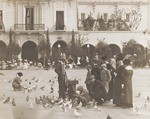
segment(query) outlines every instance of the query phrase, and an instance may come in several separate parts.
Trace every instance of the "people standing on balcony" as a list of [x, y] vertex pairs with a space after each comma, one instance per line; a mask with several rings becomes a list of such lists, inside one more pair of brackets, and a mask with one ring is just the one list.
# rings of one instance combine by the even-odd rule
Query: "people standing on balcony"
[[59, 92], [59, 101], [62, 102], [63, 100], [64, 98], [65, 100], [65, 93], [67, 88], [66, 83], [67, 77], [65, 67], [66, 57], [65, 59], [64, 55], [61, 55], [60, 60], [59, 58], [57, 65], [56, 63], [55, 72], [57, 73], [58, 77]]

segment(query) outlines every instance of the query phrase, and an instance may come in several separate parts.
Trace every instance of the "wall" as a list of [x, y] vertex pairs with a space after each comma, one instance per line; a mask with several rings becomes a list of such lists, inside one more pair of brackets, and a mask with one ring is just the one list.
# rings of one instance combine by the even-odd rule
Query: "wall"
[[98, 40], [103, 40], [107, 43], [110, 44], [114, 44], [118, 45], [122, 50], [122, 43], [125, 42], [130, 41], [128, 40], [133, 39], [135, 40], [140, 44], [146, 47], [147, 47], [147, 44], [148, 40], [146, 36], [146, 35], [143, 34], [143, 32], [133, 31], [134, 32], [122, 31], [121, 32], [115, 31], [104, 31], [90, 32], [86, 31], [88, 32], [80, 32], [80, 36], [82, 33], [82, 37], [83, 35], [85, 39], [88, 39], [88, 41], [84, 43], [87, 44], [91, 44], [95, 46], [96, 46], [96, 44], [100, 41]]

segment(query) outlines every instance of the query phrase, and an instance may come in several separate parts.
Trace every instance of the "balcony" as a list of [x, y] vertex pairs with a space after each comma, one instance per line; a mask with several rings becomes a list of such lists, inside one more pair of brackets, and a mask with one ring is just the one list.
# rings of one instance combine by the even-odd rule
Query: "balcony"
[[56, 25], [55, 28], [56, 31], [65, 31], [66, 30], [66, 26], [64, 25]]
[[14, 24], [14, 30], [21, 31], [31, 30], [30, 31], [32, 30], [33, 31], [41, 31], [45, 30], [45, 24]]

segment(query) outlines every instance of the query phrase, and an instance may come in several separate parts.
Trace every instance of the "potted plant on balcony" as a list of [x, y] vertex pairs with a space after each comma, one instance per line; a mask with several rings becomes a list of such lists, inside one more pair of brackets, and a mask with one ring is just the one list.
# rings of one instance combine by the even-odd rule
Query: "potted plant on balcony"
[[82, 22], [83, 28], [84, 29], [82, 30], [89, 31], [93, 30], [94, 23], [96, 21], [92, 18], [91, 14], [86, 18], [88, 19], [84, 19]]

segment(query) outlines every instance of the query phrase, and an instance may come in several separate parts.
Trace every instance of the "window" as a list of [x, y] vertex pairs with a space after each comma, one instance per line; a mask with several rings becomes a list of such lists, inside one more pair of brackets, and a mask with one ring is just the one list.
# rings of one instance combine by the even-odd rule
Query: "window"
[[26, 30], [33, 30], [34, 28], [34, 8], [26, 8]]
[[64, 25], [65, 27], [64, 22], [64, 11], [56, 11], [56, 30], [64, 30]]
[[126, 22], [129, 22], [130, 20], [130, 13], [126, 13]]
[[3, 13], [1, 9], [0, 12], [0, 29], [3, 29]]
[[104, 21], [107, 22], [108, 18], [108, 13], [104, 13]]
[[85, 13], [81, 13], [81, 21], [85, 19]]

